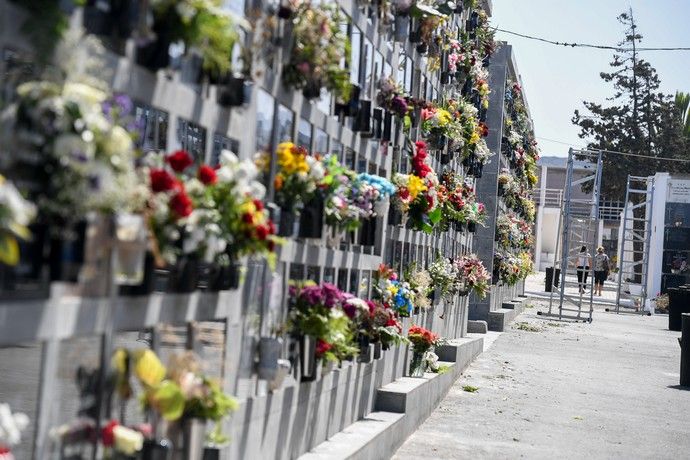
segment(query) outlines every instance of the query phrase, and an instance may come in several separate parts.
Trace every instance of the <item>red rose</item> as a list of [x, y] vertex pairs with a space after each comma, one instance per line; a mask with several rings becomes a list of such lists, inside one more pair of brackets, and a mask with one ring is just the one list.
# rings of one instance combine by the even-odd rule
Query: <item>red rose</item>
[[163, 169], [150, 169], [150, 176], [151, 188], [154, 193], [165, 192], [174, 189], [177, 181], [175, 177], [167, 171]]
[[268, 223], [269, 233], [271, 234], [275, 234], [276, 232], [276, 227], [273, 221], [269, 219]]
[[264, 208], [263, 202], [261, 200], [255, 199], [254, 198], [253, 203], [258, 211], [262, 211]]
[[179, 173], [183, 171], [194, 163], [193, 159], [187, 151], [183, 150], [178, 150], [173, 153], [166, 158], [166, 160], [173, 170]]
[[215, 184], [217, 181], [217, 175], [215, 170], [211, 167], [207, 165], [201, 165], [198, 170], [198, 178], [203, 184], [208, 185]]
[[191, 199], [183, 189], [176, 194], [172, 197], [169, 204], [174, 213], [179, 217], [187, 217], [192, 213], [193, 209], [193, 204]]
[[113, 429], [120, 424], [116, 420], [111, 420], [106, 426], [102, 428], [101, 432], [101, 436], [102, 444], [106, 447], [111, 447], [114, 443], [114, 436]]
[[258, 226], [256, 229], [256, 233], [258, 238], [263, 241], [267, 238], [269, 231], [267, 227], [265, 226]]
[[398, 193], [399, 197], [403, 200], [406, 200], [410, 197], [410, 193], [408, 189], [400, 189]]

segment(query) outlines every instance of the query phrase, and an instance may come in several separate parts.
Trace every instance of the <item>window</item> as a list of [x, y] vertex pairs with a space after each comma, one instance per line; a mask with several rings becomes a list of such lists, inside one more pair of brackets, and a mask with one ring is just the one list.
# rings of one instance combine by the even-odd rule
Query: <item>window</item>
[[316, 127], [314, 137], [314, 153], [322, 156], [326, 156], [328, 152], [328, 136], [326, 132], [321, 129], [317, 128]]
[[278, 141], [281, 142], [288, 141], [292, 140], [293, 136], [294, 113], [289, 109], [283, 105], [279, 105], [277, 114], [278, 118], [277, 122], [278, 134]]
[[213, 141], [210, 165], [214, 166], [218, 165], [219, 161], [220, 154], [222, 150], [228, 150], [234, 153], [239, 155], [239, 151], [240, 145], [238, 140], [227, 137], [217, 133], [215, 133], [213, 137]]
[[177, 140], [179, 143], [181, 148], [187, 151], [194, 159], [197, 163], [205, 161], [206, 137], [206, 130], [202, 127], [184, 119], [178, 119], [177, 132]]
[[140, 135], [137, 141], [137, 146], [144, 152], [153, 151], [166, 150], [167, 144], [168, 113], [143, 104], [135, 103], [134, 111], [135, 121], [136, 125], [140, 131]]
[[311, 150], [312, 130], [312, 125], [308, 121], [304, 119], [300, 119], [298, 127], [297, 143], [299, 147], [300, 146], [304, 147], [308, 150]]

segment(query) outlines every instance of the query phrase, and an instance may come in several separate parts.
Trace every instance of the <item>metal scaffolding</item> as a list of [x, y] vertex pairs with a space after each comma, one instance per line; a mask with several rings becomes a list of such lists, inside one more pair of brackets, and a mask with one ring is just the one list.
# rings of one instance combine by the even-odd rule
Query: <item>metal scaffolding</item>
[[[560, 274], [558, 312], [554, 312], [554, 289], [551, 290], [548, 312], [538, 312], [539, 315], [592, 322], [593, 306], [593, 277], [589, 276], [592, 268], [588, 262], [584, 263], [586, 268], [578, 270], [578, 259], [583, 256], [580, 251], [584, 245], [587, 254], [594, 254], [599, 240], [599, 210], [602, 168], [602, 152], [598, 151], [577, 150], [570, 148], [569, 153], [564, 191], [564, 199], [560, 217], [556, 246], [556, 261], [560, 256]], [[574, 172], [575, 168], [586, 173], [581, 177], [575, 178]], [[551, 282], [554, 287], [556, 279], [556, 270], [554, 270]], [[575, 187], [580, 187], [580, 193], [576, 193]]]
[[[622, 220], [622, 232], [618, 255], [618, 277], [616, 303], [616, 313], [627, 312], [649, 314], [645, 309], [647, 297], [647, 288], [651, 232], [652, 228], [651, 224], [654, 190], [655, 186], [654, 177], [641, 177], [628, 175], [625, 208]], [[644, 216], [636, 217], [634, 212], [638, 210], [644, 210]], [[627, 284], [627, 290], [623, 287]]]

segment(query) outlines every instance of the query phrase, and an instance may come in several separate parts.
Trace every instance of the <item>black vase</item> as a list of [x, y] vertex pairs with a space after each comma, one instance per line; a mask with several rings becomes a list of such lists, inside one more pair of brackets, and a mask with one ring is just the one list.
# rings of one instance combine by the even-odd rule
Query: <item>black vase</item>
[[169, 49], [171, 42], [160, 36], [153, 40], [139, 44], [136, 51], [136, 63], [154, 72], [160, 69], [168, 67], [170, 62]]
[[374, 344], [373, 359], [377, 360], [381, 358], [382, 356], [382, 343], [379, 341], [375, 343]]
[[277, 235], [283, 237], [290, 237], [294, 236], [295, 232], [295, 228], [296, 214], [294, 211], [286, 209], [281, 209], [278, 224], [278, 230]]
[[299, 230], [298, 236], [301, 238], [321, 238], [323, 229], [324, 202], [321, 197], [315, 197], [305, 205], [301, 212]]
[[440, 79], [440, 83], [443, 84], [449, 84], [450, 82], [450, 76], [449, 72], [445, 71], [441, 73]]
[[371, 217], [363, 220], [359, 232], [360, 240], [360, 244], [364, 246], [371, 246], [375, 245], [376, 240], [376, 236], [377, 222], [375, 217]]
[[120, 286], [119, 290], [119, 294], [123, 296], [138, 296], [149, 295], [155, 290], [157, 278], [155, 266], [155, 260], [153, 254], [148, 251], [145, 256], [144, 267], [144, 277], [141, 284], [130, 286]]
[[372, 128], [372, 124], [371, 109], [372, 103], [368, 100], [361, 100], [359, 109], [355, 118], [353, 124], [352, 130], [360, 133], [360, 136], [365, 137], [370, 137], [373, 135]]
[[424, 43], [420, 43], [416, 48], [418, 53], [423, 55], [427, 53], [428, 51], [428, 44]]
[[144, 441], [141, 453], [142, 460], [172, 460], [174, 451], [172, 443], [168, 439], [156, 440], [148, 439]]
[[214, 292], [236, 289], [239, 287], [239, 265], [234, 261], [227, 265], [210, 264], [203, 269], [202, 271], [203, 284], [207, 292]]
[[177, 262], [170, 270], [168, 277], [168, 291], [174, 293], [190, 293], [196, 290], [198, 284], [200, 267], [198, 257], [191, 255], [180, 256]]
[[471, 79], [468, 78], [464, 83], [461, 92], [463, 96], [469, 96], [472, 91], [472, 87], [473, 83]]
[[218, 88], [217, 97], [217, 101], [221, 106], [228, 107], [235, 107], [243, 105], [247, 103], [251, 100], [252, 84], [243, 78], [230, 77], [224, 84]]
[[288, 6], [282, 5], [278, 8], [277, 15], [280, 19], [286, 19], [284, 20], [290, 19], [293, 17], [294, 13], [294, 9]]
[[86, 221], [81, 221], [74, 226], [71, 232], [74, 238], [64, 239], [57, 237], [50, 237], [50, 244], [49, 261], [50, 271], [50, 280], [74, 283], [78, 281], [78, 275], [84, 260], [86, 233], [87, 224]]
[[373, 108], [373, 139], [381, 139], [383, 136], [383, 124], [384, 114], [383, 109], [377, 108]]
[[309, 100], [314, 99], [320, 97], [321, 91], [321, 84], [317, 82], [309, 81], [302, 91], [304, 97]]
[[475, 233], [477, 229], [477, 225], [476, 222], [468, 222], [467, 226], [468, 232], [473, 233]]
[[466, 228], [466, 223], [463, 221], [455, 221], [455, 230], [459, 232], [464, 232]]
[[383, 129], [382, 136], [382, 140], [389, 142], [392, 141], [392, 124], [393, 116], [390, 112], [385, 112], [384, 117]]
[[446, 165], [450, 163], [451, 159], [451, 155], [445, 152], [443, 153], [442, 153], [440, 158], [440, 162], [442, 165]]

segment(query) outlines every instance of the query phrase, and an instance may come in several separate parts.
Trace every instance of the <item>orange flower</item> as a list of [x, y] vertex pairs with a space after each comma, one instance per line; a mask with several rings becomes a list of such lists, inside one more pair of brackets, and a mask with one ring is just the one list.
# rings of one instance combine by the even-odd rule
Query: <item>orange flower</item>
[[284, 181], [282, 175], [278, 174], [277, 174], [274, 180], [274, 186], [276, 190], [280, 190], [282, 188]]

